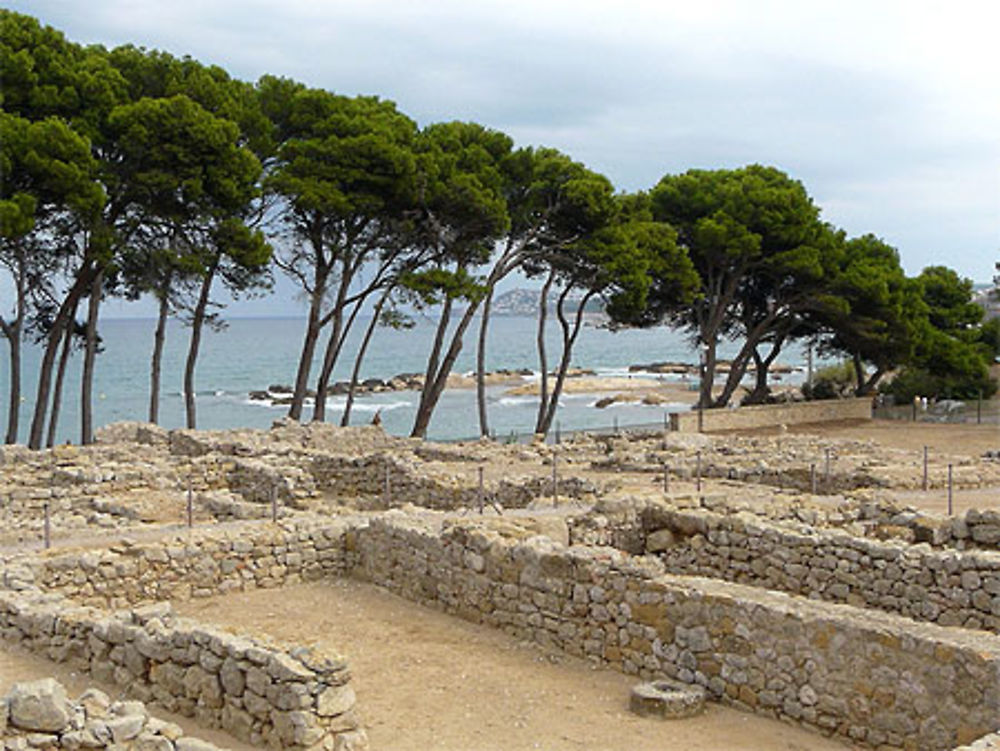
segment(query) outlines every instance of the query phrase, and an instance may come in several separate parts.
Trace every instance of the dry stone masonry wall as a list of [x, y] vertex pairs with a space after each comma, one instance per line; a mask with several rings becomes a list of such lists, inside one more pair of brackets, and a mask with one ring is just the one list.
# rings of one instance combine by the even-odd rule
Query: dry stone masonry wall
[[935, 549], [928, 545], [858, 537], [841, 530], [775, 522], [747, 513], [721, 514], [701, 509], [680, 509], [652, 501], [640, 507], [624, 508], [609, 520], [608, 514], [599, 514], [601, 525], [591, 517], [575, 520], [571, 527], [572, 540], [598, 541], [635, 552], [646, 552], [656, 555], [671, 573], [710, 577], [815, 598], [898, 613], [914, 619], [936, 622], [941, 625], [1000, 631], [1000, 553], [993, 551]]
[[605, 548], [563, 548], [543, 538], [512, 542], [487, 529], [454, 526], [441, 533], [415, 523], [379, 520], [358, 531], [349, 546], [357, 557], [355, 572], [414, 601], [434, 604], [460, 616], [571, 654], [585, 656], [647, 679], [667, 677], [704, 686], [714, 698], [751, 710], [802, 723], [872, 746], [935, 751], [970, 742], [996, 729], [1000, 702], [1000, 641], [994, 636], [941, 628], [890, 615], [812, 601], [723, 582], [664, 574], [662, 565]]
[[68, 662], [89, 672], [97, 680], [118, 685], [141, 702], [155, 702], [171, 711], [196, 718], [204, 727], [221, 728], [246, 742], [274, 749], [321, 750], [368, 748], [366, 738], [354, 710], [355, 699], [346, 662], [340, 657], [301, 647], [286, 648], [206, 627], [194, 621], [174, 617], [168, 604], [162, 603], [113, 613], [72, 603], [59, 596], [30, 590], [0, 591], [0, 631], [4, 639], [60, 662]]

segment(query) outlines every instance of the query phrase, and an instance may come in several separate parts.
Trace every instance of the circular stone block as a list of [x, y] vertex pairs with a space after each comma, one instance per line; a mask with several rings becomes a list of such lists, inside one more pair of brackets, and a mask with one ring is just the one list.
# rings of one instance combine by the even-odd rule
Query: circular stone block
[[630, 710], [637, 715], [667, 719], [677, 719], [691, 717], [701, 713], [704, 709], [705, 691], [701, 686], [683, 684], [665, 680], [637, 684], [631, 691], [630, 700]]

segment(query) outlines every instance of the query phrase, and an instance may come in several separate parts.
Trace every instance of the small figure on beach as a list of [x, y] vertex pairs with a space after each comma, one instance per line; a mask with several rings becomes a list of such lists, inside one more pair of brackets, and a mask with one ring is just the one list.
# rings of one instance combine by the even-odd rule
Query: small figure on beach
[[372, 426], [381, 426], [382, 422], [381, 413], [382, 409], [378, 409], [375, 413], [371, 422]]

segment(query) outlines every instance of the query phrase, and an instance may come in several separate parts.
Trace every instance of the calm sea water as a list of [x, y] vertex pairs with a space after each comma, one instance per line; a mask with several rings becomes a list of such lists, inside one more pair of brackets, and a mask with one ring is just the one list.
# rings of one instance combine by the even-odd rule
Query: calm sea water
[[[292, 382], [304, 331], [304, 320], [291, 318], [233, 319], [223, 331], [204, 333], [196, 375], [198, 428], [267, 427], [288, 409], [249, 400], [249, 391]], [[155, 321], [147, 319], [104, 320], [101, 325], [104, 351], [98, 356], [94, 394], [95, 425], [99, 426], [120, 420], [144, 420], [148, 412], [149, 366]], [[573, 359], [574, 366], [593, 369], [602, 375], [625, 375], [629, 365], [657, 361], [697, 362], [697, 355], [681, 333], [664, 328], [615, 332], [589, 326], [580, 334]], [[366, 360], [362, 377], [387, 378], [402, 372], [422, 372], [435, 328], [434, 321], [422, 320], [412, 331], [377, 330]], [[596, 395], [564, 395], [557, 418], [563, 430], [661, 422], [665, 412], [685, 409], [684, 405], [652, 406], [625, 404], [595, 409]], [[534, 319], [526, 317], [495, 317], [488, 345], [487, 368], [537, 369]], [[182, 380], [189, 330], [177, 321], [170, 321], [164, 353], [160, 412], [162, 425], [168, 428], [183, 427]], [[430, 438], [450, 440], [478, 435], [474, 390], [449, 390], [442, 397], [429, 430]], [[412, 391], [360, 396], [353, 407], [352, 423], [369, 423], [375, 411], [382, 410], [383, 426], [392, 433], [405, 434], [411, 429], [419, 394]], [[505, 396], [506, 387], [491, 387], [488, 394], [491, 428], [500, 436], [532, 430], [537, 408], [537, 398]], [[79, 441], [79, 392], [80, 354], [76, 352], [69, 370], [57, 438], [60, 443]], [[21, 440], [25, 437], [35, 393], [39, 349], [27, 346], [24, 356]], [[0, 426], [5, 427], [10, 374], [6, 341], [0, 339]], [[353, 358], [366, 321], [360, 321], [336, 370], [334, 380], [348, 380]], [[455, 370], [465, 373], [474, 369], [476, 329], [471, 327]], [[328, 421], [339, 423], [345, 398], [336, 396], [328, 402]], [[559, 354], [558, 334], [552, 330], [549, 347], [550, 368]], [[802, 363], [802, 351], [792, 348], [781, 359], [792, 366]], [[719, 347], [723, 357], [733, 352], [733, 346]]]

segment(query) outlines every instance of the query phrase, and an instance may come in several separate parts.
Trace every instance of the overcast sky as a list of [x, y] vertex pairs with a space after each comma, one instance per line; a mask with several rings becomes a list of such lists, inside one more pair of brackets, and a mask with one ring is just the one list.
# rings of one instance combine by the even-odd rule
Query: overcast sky
[[421, 124], [452, 119], [473, 120], [509, 133], [519, 145], [554, 146], [606, 175], [623, 191], [650, 188], [662, 175], [694, 168], [729, 168], [756, 162], [776, 166], [803, 182], [828, 221], [854, 235], [872, 232], [898, 248], [907, 272], [914, 275], [929, 264], [946, 264], [976, 281], [988, 281], [1000, 252], [1000, 4], [993, 1], [847, 0], [820, 3], [800, 0], [600, 1], [449, 0], [416, 2], [371, 0], [8, 0], [6, 5], [64, 31], [73, 41], [108, 45], [131, 43], [220, 65], [237, 77], [252, 81], [267, 72], [346, 94], [375, 94], [391, 100]]

